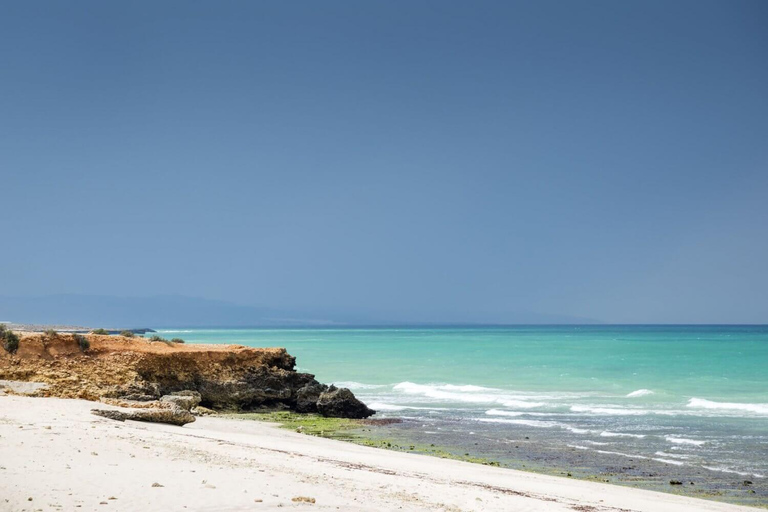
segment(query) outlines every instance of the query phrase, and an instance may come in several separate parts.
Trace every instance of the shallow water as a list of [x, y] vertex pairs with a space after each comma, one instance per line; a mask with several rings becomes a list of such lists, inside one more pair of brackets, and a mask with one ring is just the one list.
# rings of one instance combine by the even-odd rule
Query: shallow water
[[568, 464], [592, 471], [614, 465], [615, 460], [630, 459], [652, 475], [695, 475], [698, 479], [735, 486], [751, 481], [750, 490], [764, 491], [768, 474], [768, 326], [527, 326], [521, 327], [448, 328], [298, 329], [229, 329], [207, 330], [179, 329], [160, 331], [192, 342], [235, 343], [253, 346], [283, 346], [296, 357], [298, 369], [315, 374], [320, 381], [349, 387], [383, 417], [400, 416], [406, 420], [393, 435], [405, 435], [420, 442], [436, 442], [510, 462], [528, 460], [554, 466]]

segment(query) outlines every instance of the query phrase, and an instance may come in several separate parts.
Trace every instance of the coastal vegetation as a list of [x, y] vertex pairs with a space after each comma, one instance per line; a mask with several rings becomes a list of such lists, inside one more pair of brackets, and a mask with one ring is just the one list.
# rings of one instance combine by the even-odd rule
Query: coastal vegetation
[[179, 338], [172, 338], [170, 341], [173, 343], [178, 343], [182, 344], [186, 342], [183, 339]]
[[81, 351], [82, 352], [86, 352], [90, 347], [90, 343], [88, 339], [84, 335], [75, 333], [73, 336], [79, 347]]
[[125, 330], [121, 332], [120, 333], [121, 336], [126, 337], [132, 338], [135, 336], [134, 332], [133, 332], [129, 330]]
[[44, 334], [49, 338], [55, 338], [58, 336], [58, 332], [54, 329], [48, 329], [44, 331]]
[[19, 337], [12, 331], [6, 328], [5, 324], [0, 324], [0, 342], [2, 342], [3, 348], [9, 353], [13, 354], [18, 350], [19, 342]]
[[99, 328], [91, 331], [91, 334], [104, 335], [109, 335], [109, 333], [106, 329], [100, 328]]

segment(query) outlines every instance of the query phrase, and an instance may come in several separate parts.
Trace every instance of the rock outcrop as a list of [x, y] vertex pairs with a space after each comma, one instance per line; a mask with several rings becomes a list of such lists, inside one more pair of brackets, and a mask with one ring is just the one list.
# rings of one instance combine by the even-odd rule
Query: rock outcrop
[[[44, 383], [48, 386], [39, 390], [38, 395], [97, 400], [105, 398], [119, 398], [149, 401], [156, 400], [174, 404], [184, 411], [189, 403], [213, 410], [245, 411], [271, 407], [286, 408], [302, 412], [319, 412], [324, 415], [357, 418], [369, 417], [373, 412], [355, 399], [351, 392], [336, 393], [314, 379], [312, 374], [295, 372], [295, 359], [282, 348], [252, 348], [235, 345], [212, 345], [153, 342], [143, 338], [86, 334], [90, 348], [83, 353], [75, 336], [68, 334], [52, 336], [30, 333], [22, 335], [15, 355], [0, 349], [0, 379]], [[176, 392], [195, 392], [187, 395]]]
[[317, 400], [316, 405], [318, 412], [324, 416], [332, 417], [353, 418], [366, 418], [376, 413], [375, 411], [368, 408], [365, 404], [358, 400], [350, 390], [346, 388], [337, 388], [331, 386], [321, 394]]

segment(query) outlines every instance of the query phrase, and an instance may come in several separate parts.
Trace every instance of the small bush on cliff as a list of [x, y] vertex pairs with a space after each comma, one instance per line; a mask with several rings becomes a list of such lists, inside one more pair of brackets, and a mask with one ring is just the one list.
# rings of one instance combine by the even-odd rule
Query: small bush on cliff
[[173, 343], [185, 343], [185, 341], [183, 339], [179, 338], [174, 338], [170, 340]]
[[120, 335], [124, 337], [128, 337], [131, 338], [135, 336], [135, 333], [131, 331], [127, 330], [125, 330], [121, 332]]
[[150, 341], [155, 342], [166, 342], [169, 341], [163, 338], [158, 335], [153, 335], [152, 337], [151, 335]]
[[82, 352], [86, 352], [90, 347], [90, 343], [88, 339], [84, 336], [80, 334], [74, 334], [73, 336], [79, 347]]
[[0, 324], [0, 342], [2, 342], [3, 348], [8, 352], [12, 354], [18, 350], [19, 344], [19, 337], [13, 332], [7, 329], [4, 324]]
[[55, 338], [58, 336], [58, 332], [56, 330], [52, 329], [48, 329], [44, 331], [45, 336], [49, 337], [50, 338]]
[[109, 335], [109, 333], [106, 329], [100, 328], [99, 329], [95, 329], [91, 331], [92, 334], [107, 335]]

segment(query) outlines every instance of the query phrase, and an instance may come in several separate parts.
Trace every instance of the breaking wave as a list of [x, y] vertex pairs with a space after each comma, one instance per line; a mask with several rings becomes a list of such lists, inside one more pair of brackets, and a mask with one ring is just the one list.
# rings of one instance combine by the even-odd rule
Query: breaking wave
[[421, 396], [443, 401], [484, 404], [499, 404], [507, 407], [518, 408], [536, 408], [546, 406], [544, 402], [530, 401], [524, 396], [508, 394], [499, 389], [468, 385], [460, 386], [448, 384], [417, 384], [410, 382], [402, 382], [393, 386], [393, 390], [407, 394]]
[[718, 402], [697, 398], [691, 398], [686, 407], [693, 408], [717, 410], [743, 411], [763, 415], [768, 415], [768, 404], [748, 403], [736, 403]]
[[640, 397], [649, 395], [654, 394], [654, 392], [650, 390], [646, 389], [640, 389], [627, 394], [626, 397], [629, 398]]
[[695, 440], [691, 439], [672, 436], [666, 436], [665, 439], [669, 442], [677, 444], [683, 444], [687, 445], [700, 446], [706, 443], [708, 441], [700, 440]]
[[377, 389], [385, 387], [387, 386], [385, 385], [367, 384], [351, 381], [342, 381], [333, 383], [336, 387], [341, 388], [349, 388], [350, 390]]

